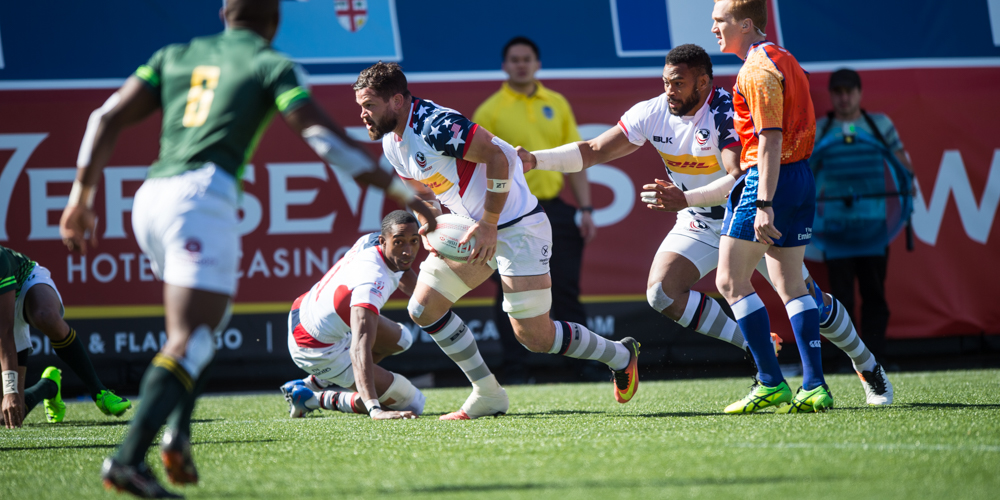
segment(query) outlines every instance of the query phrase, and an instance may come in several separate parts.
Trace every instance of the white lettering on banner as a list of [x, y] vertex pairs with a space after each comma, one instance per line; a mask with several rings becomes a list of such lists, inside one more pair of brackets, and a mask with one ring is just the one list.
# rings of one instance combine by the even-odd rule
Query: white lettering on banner
[[329, 180], [326, 164], [319, 162], [309, 162], [307, 163], [275, 163], [267, 165], [269, 180], [270, 206], [270, 225], [266, 234], [327, 234], [331, 232], [337, 212], [335, 211], [326, 216], [317, 218], [289, 219], [288, 207], [295, 205], [309, 205], [313, 203], [319, 193], [319, 189], [299, 190], [288, 190], [288, 179], [296, 177], [312, 178], [324, 181]]
[[615, 318], [612, 314], [607, 316], [596, 316], [587, 318], [587, 328], [599, 335], [606, 337], [613, 336], [615, 329]]
[[[274, 266], [270, 265], [263, 251], [259, 249], [255, 250], [249, 266], [245, 272], [241, 269], [237, 273], [238, 278], [251, 278], [257, 274], [267, 278], [273, 275], [278, 278], [308, 276], [312, 276], [314, 271], [320, 275], [325, 273], [334, 261], [329, 260], [330, 252], [326, 247], [319, 249], [318, 255], [313, 249], [308, 247], [304, 249], [298, 248], [289, 249], [282, 247], [275, 250], [272, 255]], [[350, 247], [342, 247], [338, 251], [341, 257]], [[302, 259], [304, 252], [305, 268], [303, 273]], [[292, 255], [292, 264], [289, 266], [288, 255]]]
[[[133, 332], [117, 332], [112, 335], [114, 339], [114, 353], [154, 353], [162, 349], [168, 340], [165, 331], [156, 332], [148, 331], [144, 334]], [[244, 342], [243, 334], [239, 329], [229, 328], [223, 333], [215, 337], [215, 350], [237, 350], [241, 348]], [[32, 347], [32, 356], [44, 354], [49, 356], [54, 353], [48, 338], [43, 336], [31, 335], [30, 340]], [[105, 337], [100, 333], [94, 332], [89, 335], [89, 353], [94, 354], [107, 354]]]
[[271, 273], [263, 256], [262, 252], [258, 249], [254, 254], [252, 261], [247, 274], [247, 278], [252, 278], [257, 272], [262, 273], [264, 277], [270, 277]]
[[1000, 149], [995, 149], [981, 201], [977, 203], [961, 154], [956, 150], [945, 150], [930, 201], [926, 203], [918, 182], [915, 183], [914, 209], [912, 219], [914, 233], [920, 240], [935, 246], [949, 197], [949, 193], [953, 193], [961, 222], [966, 233], [972, 240], [982, 244], [986, 244], [1000, 201]]
[[141, 181], [145, 179], [148, 167], [143, 166], [110, 167], [104, 170], [105, 190], [105, 230], [102, 238], [111, 239], [119, 239], [127, 237], [124, 226], [124, 213], [132, 211], [133, 197], [123, 195], [123, 183], [130, 181]]
[[[138, 261], [138, 271], [139, 281], [154, 281], [155, 277], [151, 270], [149, 258], [145, 255], [133, 253], [121, 253], [117, 255], [117, 261], [114, 255], [105, 253], [95, 255], [90, 262], [90, 275], [99, 282], [106, 283], [113, 281], [118, 278], [120, 270], [124, 281], [130, 282], [132, 278], [132, 263]], [[68, 254], [67, 259], [67, 283], [77, 282], [77, 277], [80, 283], [87, 283], [88, 275], [88, 260], [86, 255]]]
[[15, 185], [27, 161], [35, 149], [48, 136], [47, 132], [39, 134], [0, 134], [0, 150], [15, 150], [0, 173], [0, 241], [8, 241], [9, 237], [6, 228], [7, 216]]
[[58, 223], [49, 224], [49, 214], [54, 211], [61, 213], [68, 200], [68, 196], [48, 196], [49, 183], [70, 184], [76, 178], [77, 168], [32, 168], [27, 170], [29, 181], [31, 231], [28, 236], [28, 240], [60, 240]]
[[[252, 233], [259, 225], [262, 219], [262, 205], [259, 199], [252, 194], [244, 190], [241, 194], [240, 201], [240, 219], [237, 228], [238, 233], [242, 236]], [[245, 166], [242, 179], [244, 183], [255, 183], [255, 168], [251, 163]]]
[[[486, 320], [485, 324], [479, 320], [475, 319], [467, 322], [467, 326], [476, 341], [482, 341], [492, 339], [499, 340], [499, 333], [495, 323], [493, 320]], [[479, 330], [481, 326], [483, 330]]]

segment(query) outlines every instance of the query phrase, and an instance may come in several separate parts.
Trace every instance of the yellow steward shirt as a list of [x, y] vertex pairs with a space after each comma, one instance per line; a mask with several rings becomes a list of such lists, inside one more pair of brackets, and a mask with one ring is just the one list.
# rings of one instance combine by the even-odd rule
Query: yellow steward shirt
[[[535, 93], [529, 96], [515, 91], [505, 82], [500, 89], [479, 106], [472, 117], [474, 121], [513, 146], [521, 146], [530, 151], [552, 148], [581, 140], [574, 115], [566, 99], [560, 93], [547, 89], [538, 81]], [[538, 199], [547, 200], [557, 198], [564, 184], [563, 174], [559, 172], [531, 170], [525, 175], [529, 189]]]

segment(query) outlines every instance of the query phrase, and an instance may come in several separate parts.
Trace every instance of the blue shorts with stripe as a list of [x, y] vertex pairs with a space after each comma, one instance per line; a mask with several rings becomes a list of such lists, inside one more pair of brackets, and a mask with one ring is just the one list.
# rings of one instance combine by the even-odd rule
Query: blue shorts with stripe
[[[805, 245], [811, 241], [813, 220], [815, 215], [816, 195], [813, 175], [807, 160], [781, 165], [776, 191], [773, 200], [774, 226], [782, 234], [781, 238], [775, 240], [775, 246], [790, 247]], [[735, 183], [729, 195], [722, 230], [722, 235], [749, 241], [757, 241], [754, 226], [757, 209], [755, 203], [758, 197], [759, 175], [757, 167], [753, 166]]]

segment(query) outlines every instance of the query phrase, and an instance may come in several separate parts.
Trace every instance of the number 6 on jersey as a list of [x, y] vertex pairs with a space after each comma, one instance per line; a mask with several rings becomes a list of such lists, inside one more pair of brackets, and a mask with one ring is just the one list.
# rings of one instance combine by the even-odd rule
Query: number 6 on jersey
[[217, 87], [221, 69], [217, 66], [196, 66], [192, 72], [191, 87], [188, 93], [187, 102], [182, 121], [183, 127], [199, 127], [206, 121], [214, 95], [214, 89]]

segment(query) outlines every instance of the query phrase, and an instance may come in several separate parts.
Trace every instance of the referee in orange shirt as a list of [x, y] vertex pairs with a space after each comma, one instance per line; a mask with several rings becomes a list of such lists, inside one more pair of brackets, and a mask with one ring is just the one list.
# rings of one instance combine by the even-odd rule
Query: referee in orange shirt
[[[508, 75], [508, 80], [474, 111], [473, 120], [510, 144], [532, 150], [546, 149], [581, 140], [571, 108], [562, 95], [543, 86], [534, 76], [541, 66], [539, 49], [532, 40], [520, 36], [512, 39], [504, 46], [502, 53], [502, 68]], [[564, 173], [534, 170], [525, 174], [529, 189], [536, 196], [550, 219], [554, 242], [550, 263], [552, 282], [552, 317], [586, 325], [586, 311], [579, 300], [583, 247], [596, 236], [596, 227], [593, 221], [590, 188], [585, 171], [566, 175], [579, 208], [568, 204], [559, 197], [564, 185]], [[497, 320], [497, 324], [504, 347], [505, 384], [528, 382], [528, 371], [524, 364], [527, 353], [514, 339], [508, 322]], [[500, 286], [495, 309], [497, 317], [502, 317]], [[581, 215], [580, 227], [574, 220], [578, 210]]]

